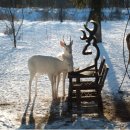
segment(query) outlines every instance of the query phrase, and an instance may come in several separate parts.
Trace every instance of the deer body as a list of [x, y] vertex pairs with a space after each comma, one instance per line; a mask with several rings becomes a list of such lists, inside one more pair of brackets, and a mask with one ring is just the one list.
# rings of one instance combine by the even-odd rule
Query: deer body
[[32, 56], [29, 60], [28, 62], [29, 70], [34, 73], [45, 74], [56, 74], [56, 75], [60, 73], [62, 71], [67, 71], [66, 65], [67, 64], [57, 58], [49, 56], [35, 55], [36, 56]]
[[[65, 73], [73, 71], [73, 59], [65, 56], [66, 55], [62, 55], [62, 58], [64, 59], [61, 60], [55, 57], [49, 56], [35, 55], [31, 57], [28, 61], [28, 68], [30, 73], [29, 88], [29, 100], [31, 100], [31, 87], [33, 78], [36, 76], [36, 82], [35, 91], [35, 95], [37, 95], [37, 75], [35, 74], [47, 74], [51, 82], [52, 90], [52, 98], [55, 99], [57, 98], [58, 85], [59, 85], [60, 78], [60, 74], [63, 72], [65, 72]], [[70, 49], [72, 45], [70, 43]], [[66, 46], [64, 42], [64, 47]], [[65, 80], [64, 81], [65, 83]]]

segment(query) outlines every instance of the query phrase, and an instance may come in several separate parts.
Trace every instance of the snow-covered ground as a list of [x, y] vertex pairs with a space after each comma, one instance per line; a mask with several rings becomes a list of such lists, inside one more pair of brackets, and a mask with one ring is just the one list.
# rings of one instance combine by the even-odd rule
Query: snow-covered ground
[[[103, 118], [99, 118], [93, 119], [85, 117], [84, 118], [80, 117], [74, 120], [75, 121], [70, 121], [70, 118], [65, 118], [64, 120], [56, 121], [48, 125], [47, 122], [51, 107], [51, 89], [50, 82], [47, 76], [41, 76], [38, 81], [38, 96], [34, 99], [34, 83], [33, 81], [32, 98], [32, 102], [28, 105], [28, 87], [29, 73], [27, 65], [27, 62], [30, 56], [38, 54], [43, 55], [57, 56], [62, 50], [60, 46], [59, 41], [64, 37], [65, 41], [69, 42], [70, 35], [74, 42], [73, 47], [74, 67], [85, 66], [91, 62], [93, 56], [82, 56], [82, 49], [86, 43], [80, 40], [80, 36], [83, 34], [78, 30], [83, 27], [84, 22], [80, 22], [66, 21], [62, 23], [55, 21], [45, 21], [47, 22], [39, 21], [27, 21], [25, 20], [22, 27], [20, 40], [18, 41], [17, 48], [13, 48], [12, 42], [9, 36], [4, 34], [5, 29], [5, 21], [0, 21], [0, 129], [13, 128], [37, 128], [44, 127], [49, 129], [52, 128], [70, 128], [70, 129], [74, 128], [103, 129], [126, 128], [130, 128], [130, 122], [122, 122], [110, 121]], [[125, 70], [122, 53], [123, 48], [123, 36], [126, 23], [126, 19], [121, 21], [112, 21], [102, 22], [102, 32], [103, 42], [98, 44], [101, 52], [101, 57], [105, 56], [110, 69], [104, 86], [103, 91], [109, 95], [118, 95], [118, 89], [121, 83]], [[122, 88], [123, 92], [124, 91], [130, 92], [130, 81], [126, 75]], [[126, 59], [128, 59], [128, 52], [125, 44], [125, 49]], [[66, 95], [68, 91], [68, 78], [66, 81]], [[62, 96], [62, 88], [60, 82], [60, 90], [59, 95]], [[125, 101], [130, 99], [129, 96], [124, 96]], [[130, 29], [128, 25], [127, 34]], [[130, 74], [130, 69], [128, 69], [128, 70]], [[28, 118], [30, 114], [31, 118]], [[28, 119], [32, 119], [31, 121]]]

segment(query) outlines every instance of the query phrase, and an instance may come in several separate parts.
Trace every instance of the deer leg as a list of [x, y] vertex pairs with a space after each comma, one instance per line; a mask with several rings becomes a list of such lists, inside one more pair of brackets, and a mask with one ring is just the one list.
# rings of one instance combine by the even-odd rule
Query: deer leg
[[38, 75], [36, 75], [35, 78], [35, 96], [37, 96], [37, 87]]
[[65, 80], [66, 78], [67, 72], [63, 72], [63, 97], [65, 97]]
[[52, 99], [54, 99], [54, 84], [53, 75], [49, 74], [48, 76], [51, 83], [52, 89]]
[[31, 101], [31, 89], [32, 81], [35, 75], [35, 73], [30, 73], [29, 86], [29, 101]]
[[58, 98], [57, 97], [57, 93], [56, 84], [56, 76], [53, 76], [53, 80], [54, 84], [53, 88], [54, 94], [54, 99]]
[[58, 98], [58, 90], [60, 79], [60, 75], [61, 74], [57, 75], [56, 79], [57, 79], [56, 83], [57, 81], [56, 87], [57, 91], [56, 89], [56, 94]]

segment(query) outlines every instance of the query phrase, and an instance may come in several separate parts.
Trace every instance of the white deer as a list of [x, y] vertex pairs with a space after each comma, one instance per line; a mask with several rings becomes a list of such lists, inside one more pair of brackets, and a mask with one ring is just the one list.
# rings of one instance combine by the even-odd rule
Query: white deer
[[[62, 75], [65, 75], [65, 73], [73, 71], [73, 59], [69, 57], [67, 57], [68, 53], [72, 53], [72, 45], [73, 41], [70, 42], [70, 45], [66, 45], [64, 41], [60, 41], [61, 46], [64, 47], [64, 54], [62, 56], [63, 60], [61, 60], [55, 57], [49, 56], [35, 55], [31, 57], [28, 61], [28, 68], [30, 73], [29, 86], [29, 100], [31, 100], [31, 88], [32, 82], [34, 77], [36, 77], [35, 91], [35, 95], [37, 95], [37, 75], [40, 74], [47, 74], [51, 82], [52, 90], [52, 98], [55, 99], [57, 98], [57, 91], [59, 83], [60, 75], [62, 72], [66, 72]], [[56, 87], [56, 78], [58, 78], [57, 85]], [[69, 51], [71, 52], [68, 52]]]
[[[70, 36], [70, 44], [68, 45], [65, 43], [64, 38], [61, 42], [60, 40], [60, 45], [64, 48], [64, 52], [62, 54], [58, 55], [58, 58], [61, 60], [65, 59], [64, 58], [64, 57], [68, 59], [71, 63], [73, 66], [73, 60], [72, 49], [73, 39], [72, 41]], [[65, 95], [65, 81], [68, 71], [66, 70], [64, 71], [63, 72], [63, 98]], [[57, 78], [57, 97], [58, 95], [58, 88], [60, 79], [60, 75], [58, 75]]]

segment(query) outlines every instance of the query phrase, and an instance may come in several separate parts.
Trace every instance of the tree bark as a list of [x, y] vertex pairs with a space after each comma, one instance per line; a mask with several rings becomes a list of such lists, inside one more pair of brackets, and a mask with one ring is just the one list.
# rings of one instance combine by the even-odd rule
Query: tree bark
[[60, 22], [63, 22], [63, 1], [61, 0], [59, 0], [59, 18]]
[[101, 7], [102, 5], [101, 0], [92, 0], [91, 5], [91, 10], [89, 16], [88, 21], [93, 20], [97, 22], [98, 26], [98, 28], [96, 34], [97, 42], [102, 42], [102, 35], [101, 31], [102, 33], [101, 28]]

